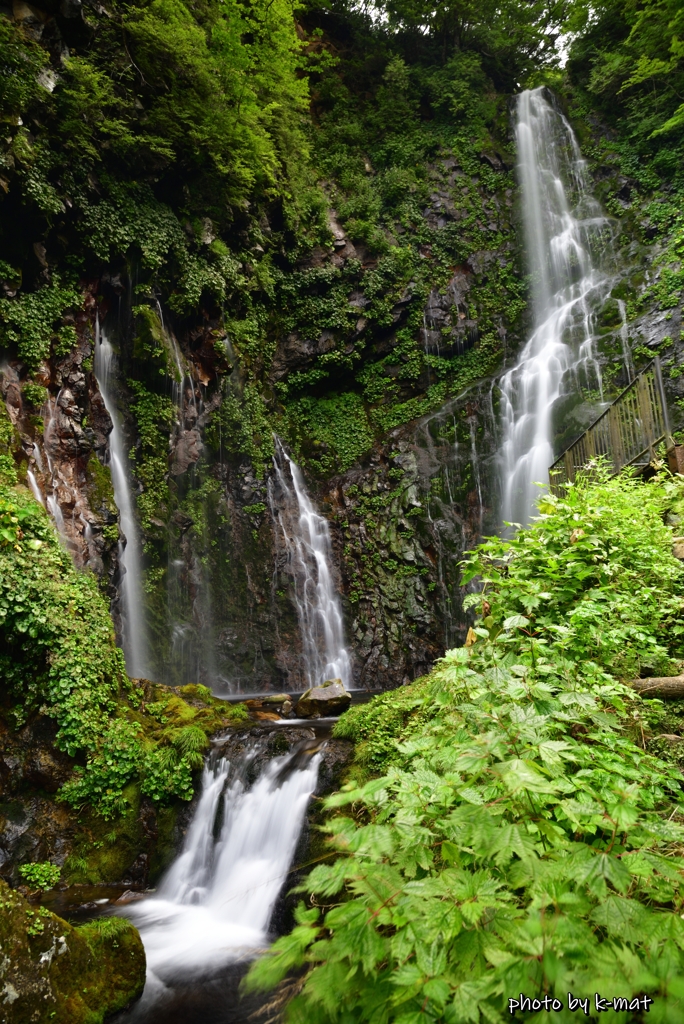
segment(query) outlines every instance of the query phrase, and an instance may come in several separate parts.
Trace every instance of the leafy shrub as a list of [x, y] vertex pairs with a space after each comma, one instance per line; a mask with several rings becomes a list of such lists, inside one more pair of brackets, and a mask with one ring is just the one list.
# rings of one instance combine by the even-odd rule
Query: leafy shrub
[[[681, 652], [682, 569], [671, 554], [672, 536], [660, 515], [682, 484], [638, 484], [623, 478], [571, 487], [565, 500], [541, 502], [541, 518], [511, 541], [491, 540], [480, 546], [468, 561], [467, 574], [481, 574], [484, 590], [476, 598], [481, 613], [467, 647], [448, 652], [428, 678], [414, 688], [419, 714], [408, 696], [395, 724], [394, 750], [386, 739], [375, 755], [384, 773], [361, 784], [351, 782], [327, 800], [332, 863], [318, 865], [299, 889], [316, 895], [311, 910], [300, 905], [293, 932], [279, 940], [249, 974], [248, 987], [274, 987], [293, 969], [301, 974], [286, 1019], [298, 1022], [364, 1021], [416, 1024], [497, 1021], [507, 1015], [510, 995], [551, 996], [633, 996], [646, 993], [654, 1000], [648, 1019], [677, 1022], [684, 993], [684, 875], [682, 864], [681, 772], [643, 749], [651, 705], [617, 680], [647, 663], [662, 664]], [[372, 708], [355, 710], [336, 727], [372, 746], [383, 697]]]
[[61, 871], [59, 866], [48, 861], [36, 863], [26, 864], [19, 866], [19, 873], [24, 881], [30, 886], [38, 889], [48, 890], [54, 887], [60, 879]]
[[23, 294], [15, 298], [0, 298], [0, 339], [6, 344], [16, 345], [19, 356], [27, 365], [30, 370], [34, 370], [49, 356], [52, 338], [57, 338], [58, 354], [63, 354], [71, 348], [76, 340], [74, 327], [57, 327], [63, 316], [70, 308], [81, 306], [82, 297], [76, 289], [60, 287], [56, 280], [51, 286], [42, 288], [35, 292]]
[[116, 646], [113, 625], [93, 576], [77, 572], [61, 545], [44, 509], [28, 494], [0, 486], [0, 674], [11, 697], [16, 701], [15, 717], [20, 723], [41, 706], [58, 722], [57, 746], [69, 753], [94, 748], [104, 732], [121, 687], [127, 685], [122, 655]]
[[43, 386], [31, 382], [27, 382], [22, 387], [22, 395], [25, 401], [39, 409], [44, 404], [47, 399], [48, 395], [47, 389]]

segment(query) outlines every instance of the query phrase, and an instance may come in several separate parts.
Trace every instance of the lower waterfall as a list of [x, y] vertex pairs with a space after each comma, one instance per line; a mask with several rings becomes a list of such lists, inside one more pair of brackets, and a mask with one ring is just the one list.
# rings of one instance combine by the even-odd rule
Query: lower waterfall
[[174, 985], [213, 975], [230, 964], [251, 959], [268, 943], [268, 930], [275, 904], [286, 881], [301, 830], [307, 805], [316, 785], [321, 754], [308, 751], [301, 745], [288, 754], [269, 760], [252, 786], [247, 782], [260, 748], [251, 746], [236, 765], [223, 757], [210, 756], [204, 768], [200, 798], [182, 850], [152, 898], [126, 909], [141, 933], [147, 957], [148, 981], [137, 1015], [173, 989]]

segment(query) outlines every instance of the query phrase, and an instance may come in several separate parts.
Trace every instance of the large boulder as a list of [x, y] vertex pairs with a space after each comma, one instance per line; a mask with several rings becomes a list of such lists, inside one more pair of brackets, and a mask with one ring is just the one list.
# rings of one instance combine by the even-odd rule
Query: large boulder
[[123, 1008], [141, 994], [145, 981], [146, 962], [144, 949], [138, 931], [124, 918], [104, 918], [76, 928], [43, 908], [29, 903], [17, 892], [0, 880], [0, 1020], [5, 1024], [100, 1024], [107, 1016]]
[[300, 698], [295, 708], [296, 717], [307, 718], [316, 718], [340, 713], [348, 708], [351, 703], [351, 697], [340, 679], [333, 679], [323, 683], [306, 691]]

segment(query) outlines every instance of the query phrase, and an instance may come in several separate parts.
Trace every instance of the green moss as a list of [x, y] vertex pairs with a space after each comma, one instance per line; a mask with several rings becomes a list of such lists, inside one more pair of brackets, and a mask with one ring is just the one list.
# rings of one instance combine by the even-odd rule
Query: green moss
[[340, 395], [331, 395], [321, 399], [303, 398], [289, 405], [286, 412], [286, 430], [288, 438], [299, 452], [303, 453], [308, 465], [321, 476], [329, 476], [336, 472], [343, 472], [366, 454], [372, 446], [373, 438], [362, 399], [355, 393], [350, 392]]
[[168, 483], [168, 442], [169, 430], [175, 415], [172, 401], [166, 396], [149, 391], [140, 381], [131, 379], [128, 383], [133, 393], [132, 410], [140, 438], [140, 448], [130, 453], [135, 462], [135, 473], [143, 485], [143, 493], [136, 498], [142, 527], [147, 532], [154, 531], [154, 520], [165, 522], [171, 513], [171, 494]]
[[4, 401], [0, 401], [0, 484], [12, 485], [17, 483], [17, 470], [14, 453], [20, 451], [20, 439], [10, 419]]
[[3, 976], [4, 990], [3, 1021], [7, 1024], [32, 1024], [38, 1020], [58, 1024], [101, 1024], [107, 1016], [120, 1010], [141, 994], [145, 980], [145, 953], [137, 930], [123, 918], [108, 918], [75, 928], [42, 907], [34, 908], [0, 880], [0, 941], [5, 959]]
[[[86, 470], [86, 478], [90, 494], [93, 509], [105, 509], [108, 513], [119, 516], [115, 500], [111, 472], [108, 466], [104, 466], [93, 452], [89, 458]], [[113, 527], [116, 531], [116, 536], [109, 539], [118, 539], [118, 527]]]
[[178, 381], [179, 372], [175, 362], [173, 350], [171, 342], [164, 330], [158, 313], [148, 305], [138, 305], [133, 308], [135, 319], [135, 331], [133, 339], [133, 358], [145, 367], [146, 375], [150, 373], [165, 376], [170, 376]]

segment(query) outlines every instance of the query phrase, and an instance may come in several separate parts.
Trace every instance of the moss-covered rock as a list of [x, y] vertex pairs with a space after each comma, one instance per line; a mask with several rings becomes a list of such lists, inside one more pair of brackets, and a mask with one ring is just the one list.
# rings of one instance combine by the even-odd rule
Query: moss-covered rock
[[3, 1024], [99, 1024], [110, 1014], [121, 1009], [140, 995], [144, 986], [146, 962], [143, 945], [136, 928], [123, 918], [106, 918], [75, 928], [43, 907], [34, 907], [0, 880], [0, 992]]

